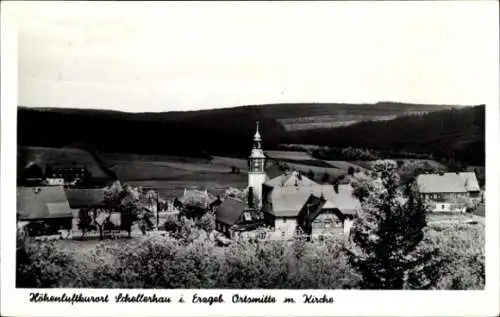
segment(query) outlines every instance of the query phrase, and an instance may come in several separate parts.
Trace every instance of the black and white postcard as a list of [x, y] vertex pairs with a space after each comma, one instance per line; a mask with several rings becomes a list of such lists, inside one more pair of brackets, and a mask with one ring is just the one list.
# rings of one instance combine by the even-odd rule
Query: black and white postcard
[[499, 314], [499, 204], [498, 1], [344, 2], [11, 2], [2, 2], [1, 267], [2, 316], [199, 316], [242, 315], [291, 316], [420, 315], [424, 316], [493, 315]]

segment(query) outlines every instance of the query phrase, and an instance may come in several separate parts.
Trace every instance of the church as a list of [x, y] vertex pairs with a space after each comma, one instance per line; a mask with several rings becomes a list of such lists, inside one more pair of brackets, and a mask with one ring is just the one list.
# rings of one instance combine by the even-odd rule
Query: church
[[248, 231], [261, 227], [271, 228], [275, 238], [289, 239], [299, 232], [305, 234], [314, 239], [347, 232], [353, 220], [361, 209], [360, 201], [353, 194], [353, 188], [348, 184], [331, 185], [319, 184], [296, 171], [286, 171], [281, 175], [270, 179], [266, 173], [266, 156], [262, 147], [262, 139], [257, 121], [257, 127], [253, 139], [253, 145], [248, 158], [248, 175], [247, 200], [243, 201], [231, 198], [225, 200], [216, 211], [216, 229], [230, 238], [237, 237]]

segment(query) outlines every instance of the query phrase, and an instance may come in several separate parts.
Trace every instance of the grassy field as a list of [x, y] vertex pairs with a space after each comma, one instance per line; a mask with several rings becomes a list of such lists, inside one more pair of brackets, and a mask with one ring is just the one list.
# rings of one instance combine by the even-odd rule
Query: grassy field
[[335, 160], [334, 161], [330, 160], [326, 160], [323, 162], [325, 162], [336, 168], [345, 170], [347, 173], [347, 170], [351, 167], [353, 167], [356, 171], [358, 168], [361, 172], [365, 170], [365, 168], [361, 166], [347, 161], [343, 161]]
[[283, 124], [288, 131], [299, 130], [303, 130], [323, 128], [333, 128], [337, 127], [346, 126], [365, 120], [375, 121], [388, 120], [394, 119], [397, 115], [380, 115], [367, 117], [366, 115], [360, 114], [338, 114], [334, 115], [323, 115], [306, 117], [294, 118], [287, 118], [279, 119], [278, 121]]
[[[173, 198], [182, 196], [183, 192], [185, 188], [193, 188], [206, 189], [213, 195], [217, 195], [222, 193], [229, 187], [234, 187], [242, 189], [247, 186], [246, 160], [226, 157], [215, 157], [211, 160], [168, 156], [126, 155], [122, 154], [118, 156], [109, 155], [105, 155], [108, 164], [112, 166], [112, 169], [117, 175], [120, 180], [134, 186], [141, 186], [145, 188], [157, 190], [163, 198]], [[240, 174], [235, 174], [231, 173], [232, 165], [240, 169]]]
[[310, 154], [306, 152], [296, 151], [266, 151], [266, 154], [270, 157], [274, 159], [297, 160], [316, 160]]
[[[210, 159], [155, 155], [117, 154], [110, 154], [106, 153], [101, 156], [121, 180], [134, 186], [141, 186], [145, 188], [157, 190], [163, 198], [172, 198], [181, 196], [185, 188], [193, 188], [206, 189], [213, 195], [220, 195], [229, 187], [244, 189], [247, 185], [247, 159], [215, 156]], [[330, 180], [347, 173], [349, 167], [364, 169], [359, 166], [345, 161], [325, 161], [314, 159], [307, 152], [291, 151], [269, 151], [268, 154], [276, 160], [287, 164], [291, 168], [307, 174], [310, 169], [315, 175], [314, 180], [321, 181], [324, 174], [328, 172]], [[238, 168], [240, 173], [231, 173], [232, 166]]]

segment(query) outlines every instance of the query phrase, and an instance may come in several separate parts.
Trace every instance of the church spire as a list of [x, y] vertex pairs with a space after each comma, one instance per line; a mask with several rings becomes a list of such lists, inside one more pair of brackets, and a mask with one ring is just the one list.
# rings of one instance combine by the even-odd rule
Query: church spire
[[254, 146], [257, 146], [257, 148], [260, 148], [260, 142], [262, 141], [259, 130], [259, 121], [256, 121], [256, 132], [254, 136]]
[[[253, 138], [253, 147], [249, 156], [248, 161], [249, 166], [248, 173], [248, 179], [249, 195], [248, 208], [256, 208], [260, 209], [262, 207], [261, 203], [262, 195], [262, 186], [266, 180], [265, 167], [265, 161], [266, 157], [263, 151], [261, 144], [262, 139], [260, 134], [259, 127], [259, 123], [257, 120], [256, 125], [256, 131]], [[253, 203], [253, 197], [255, 197], [258, 202], [255, 206]]]

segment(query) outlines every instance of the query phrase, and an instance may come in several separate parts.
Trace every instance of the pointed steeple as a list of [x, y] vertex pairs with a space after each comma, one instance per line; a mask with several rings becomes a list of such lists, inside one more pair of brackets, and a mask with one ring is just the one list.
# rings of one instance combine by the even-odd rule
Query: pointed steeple
[[254, 145], [260, 145], [261, 140], [262, 142], [261, 136], [259, 130], [259, 121], [256, 121], [256, 132], [254, 136]]

